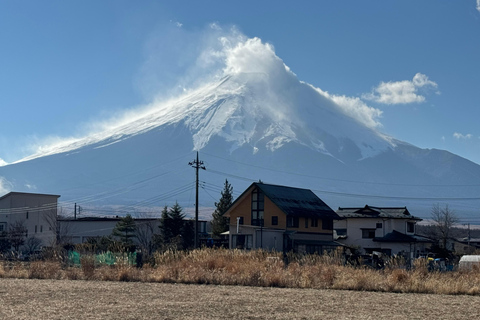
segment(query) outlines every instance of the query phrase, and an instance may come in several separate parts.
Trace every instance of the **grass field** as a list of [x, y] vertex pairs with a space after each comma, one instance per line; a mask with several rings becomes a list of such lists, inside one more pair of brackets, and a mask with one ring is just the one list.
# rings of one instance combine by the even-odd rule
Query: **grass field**
[[24, 279], [0, 279], [0, 319], [188, 319], [386, 319], [480, 319], [480, 297], [422, 294], [383, 293], [340, 290], [297, 289], [279, 288], [266, 288], [235, 286], [197, 285], [153, 283]]

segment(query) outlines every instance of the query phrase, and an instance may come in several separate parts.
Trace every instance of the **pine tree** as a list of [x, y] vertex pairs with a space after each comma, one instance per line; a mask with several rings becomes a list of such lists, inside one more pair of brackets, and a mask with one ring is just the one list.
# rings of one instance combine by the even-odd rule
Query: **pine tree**
[[168, 244], [170, 241], [172, 237], [170, 230], [171, 219], [169, 214], [168, 207], [167, 208], [166, 204], [161, 213], [160, 224], [159, 226], [160, 230], [160, 245]]
[[215, 202], [216, 208], [212, 215], [212, 222], [211, 220], [212, 228], [212, 232], [214, 236], [219, 237], [222, 232], [228, 231], [229, 226], [228, 225], [228, 219], [224, 215], [228, 208], [232, 205], [233, 201], [233, 187], [229, 183], [226, 178], [223, 191], [221, 193], [221, 197], [219, 202]]
[[183, 214], [183, 210], [181, 206], [180, 206], [177, 201], [174, 206], [171, 207], [169, 211], [169, 215], [171, 220], [170, 231], [173, 236], [173, 237], [180, 236], [181, 236], [183, 231], [185, 214]]
[[166, 205], [162, 211], [159, 227], [161, 231], [161, 244], [166, 246], [171, 245], [175, 247], [184, 247], [182, 238], [185, 236], [184, 233], [185, 225], [184, 221], [185, 215], [183, 214], [183, 210], [181, 206], [177, 202], [169, 210]]
[[128, 214], [124, 217], [119, 219], [121, 220], [117, 222], [117, 223], [112, 232], [112, 235], [121, 239], [119, 240], [125, 244], [131, 244], [132, 240], [135, 236], [136, 225], [134, 220], [130, 214]]

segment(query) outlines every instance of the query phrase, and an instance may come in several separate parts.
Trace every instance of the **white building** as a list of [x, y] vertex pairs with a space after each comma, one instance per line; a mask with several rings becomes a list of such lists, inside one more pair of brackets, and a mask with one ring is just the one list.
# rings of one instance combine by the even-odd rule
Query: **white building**
[[12, 226], [22, 224], [25, 228], [25, 238], [35, 238], [41, 241], [41, 246], [47, 246], [52, 244], [55, 240], [55, 230], [53, 230], [57, 214], [57, 208], [59, 195], [14, 192], [10, 192], [0, 198], [0, 232], [8, 232]]
[[366, 205], [365, 207], [355, 208], [338, 208], [337, 213], [342, 219], [334, 222], [334, 227], [336, 235], [337, 241], [348, 246], [359, 249], [363, 253], [381, 252], [388, 255], [395, 255], [401, 253], [410, 258], [425, 254], [431, 246], [432, 240], [415, 234], [416, 223], [423, 220], [410, 214], [406, 207], [375, 207]]

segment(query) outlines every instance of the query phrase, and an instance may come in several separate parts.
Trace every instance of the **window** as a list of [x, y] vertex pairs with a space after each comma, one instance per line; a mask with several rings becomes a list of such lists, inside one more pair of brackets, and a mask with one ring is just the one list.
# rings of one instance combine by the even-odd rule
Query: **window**
[[42, 234], [43, 230], [43, 225], [41, 225], [40, 227], [40, 231]]
[[333, 230], [333, 219], [322, 219], [322, 229], [325, 230]]
[[30, 218], [29, 217], [29, 212], [27, 210], [26, 215], [26, 219]]
[[238, 223], [239, 225], [243, 225], [244, 223], [244, 217], [238, 217], [239, 219], [238, 218]]
[[5, 228], [4, 224], [0, 224], [0, 232], [6, 231], [5, 230]]
[[377, 229], [381, 229], [382, 227], [382, 223], [376, 223], [376, 227]]
[[252, 235], [232, 235], [232, 244], [233, 248], [240, 249], [252, 249], [253, 245], [253, 239]]
[[308, 218], [305, 218], [305, 228], [308, 228], [309, 227]]
[[274, 225], [278, 225], [278, 216], [272, 216], [272, 220], [271, 224]]
[[318, 219], [316, 218], [312, 218], [311, 221], [311, 226], [314, 227], [318, 227]]
[[35, 225], [35, 233], [37, 233], [37, 225]]
[[415, 231], [415, 223], [413, 222], [407, 222], [406, 225], [407, 233], [414, 233]]
[[367, 239], [371, 239], [375, 238], [375, 229], [362, 229], [362, 238]]
[[297, 217], [288, 216], [287, 219], [287, 227], [298, 228], [299, 226], [299, 218]]
[[255, 226], [263, 226], [264, 212], [264, 194], [257, 188], [255, 188], [252, 193], [252, 197], [251, 218], [251, 224]]

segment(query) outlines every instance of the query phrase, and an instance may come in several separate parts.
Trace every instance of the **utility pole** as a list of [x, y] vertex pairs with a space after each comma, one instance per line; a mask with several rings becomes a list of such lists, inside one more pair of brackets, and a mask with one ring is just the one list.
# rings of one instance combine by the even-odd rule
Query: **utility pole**
[[74, 220], [76, 220], [77, 212], [77, 205], [75, 202], [74, 209]]
[[195, 217], [194, 238], [194, 248], [198, 248], [198, 214], [199, 198], [198, 193], [199, 195], [199, 169], [207, 170], [206, 169], [203, 162], [204, 161], [199, 161], [199, 154], [197, 150], [196, 156], [196, 160], [189, 162], [189, 165], [196, 169], [196, 190], [195, 211]]

